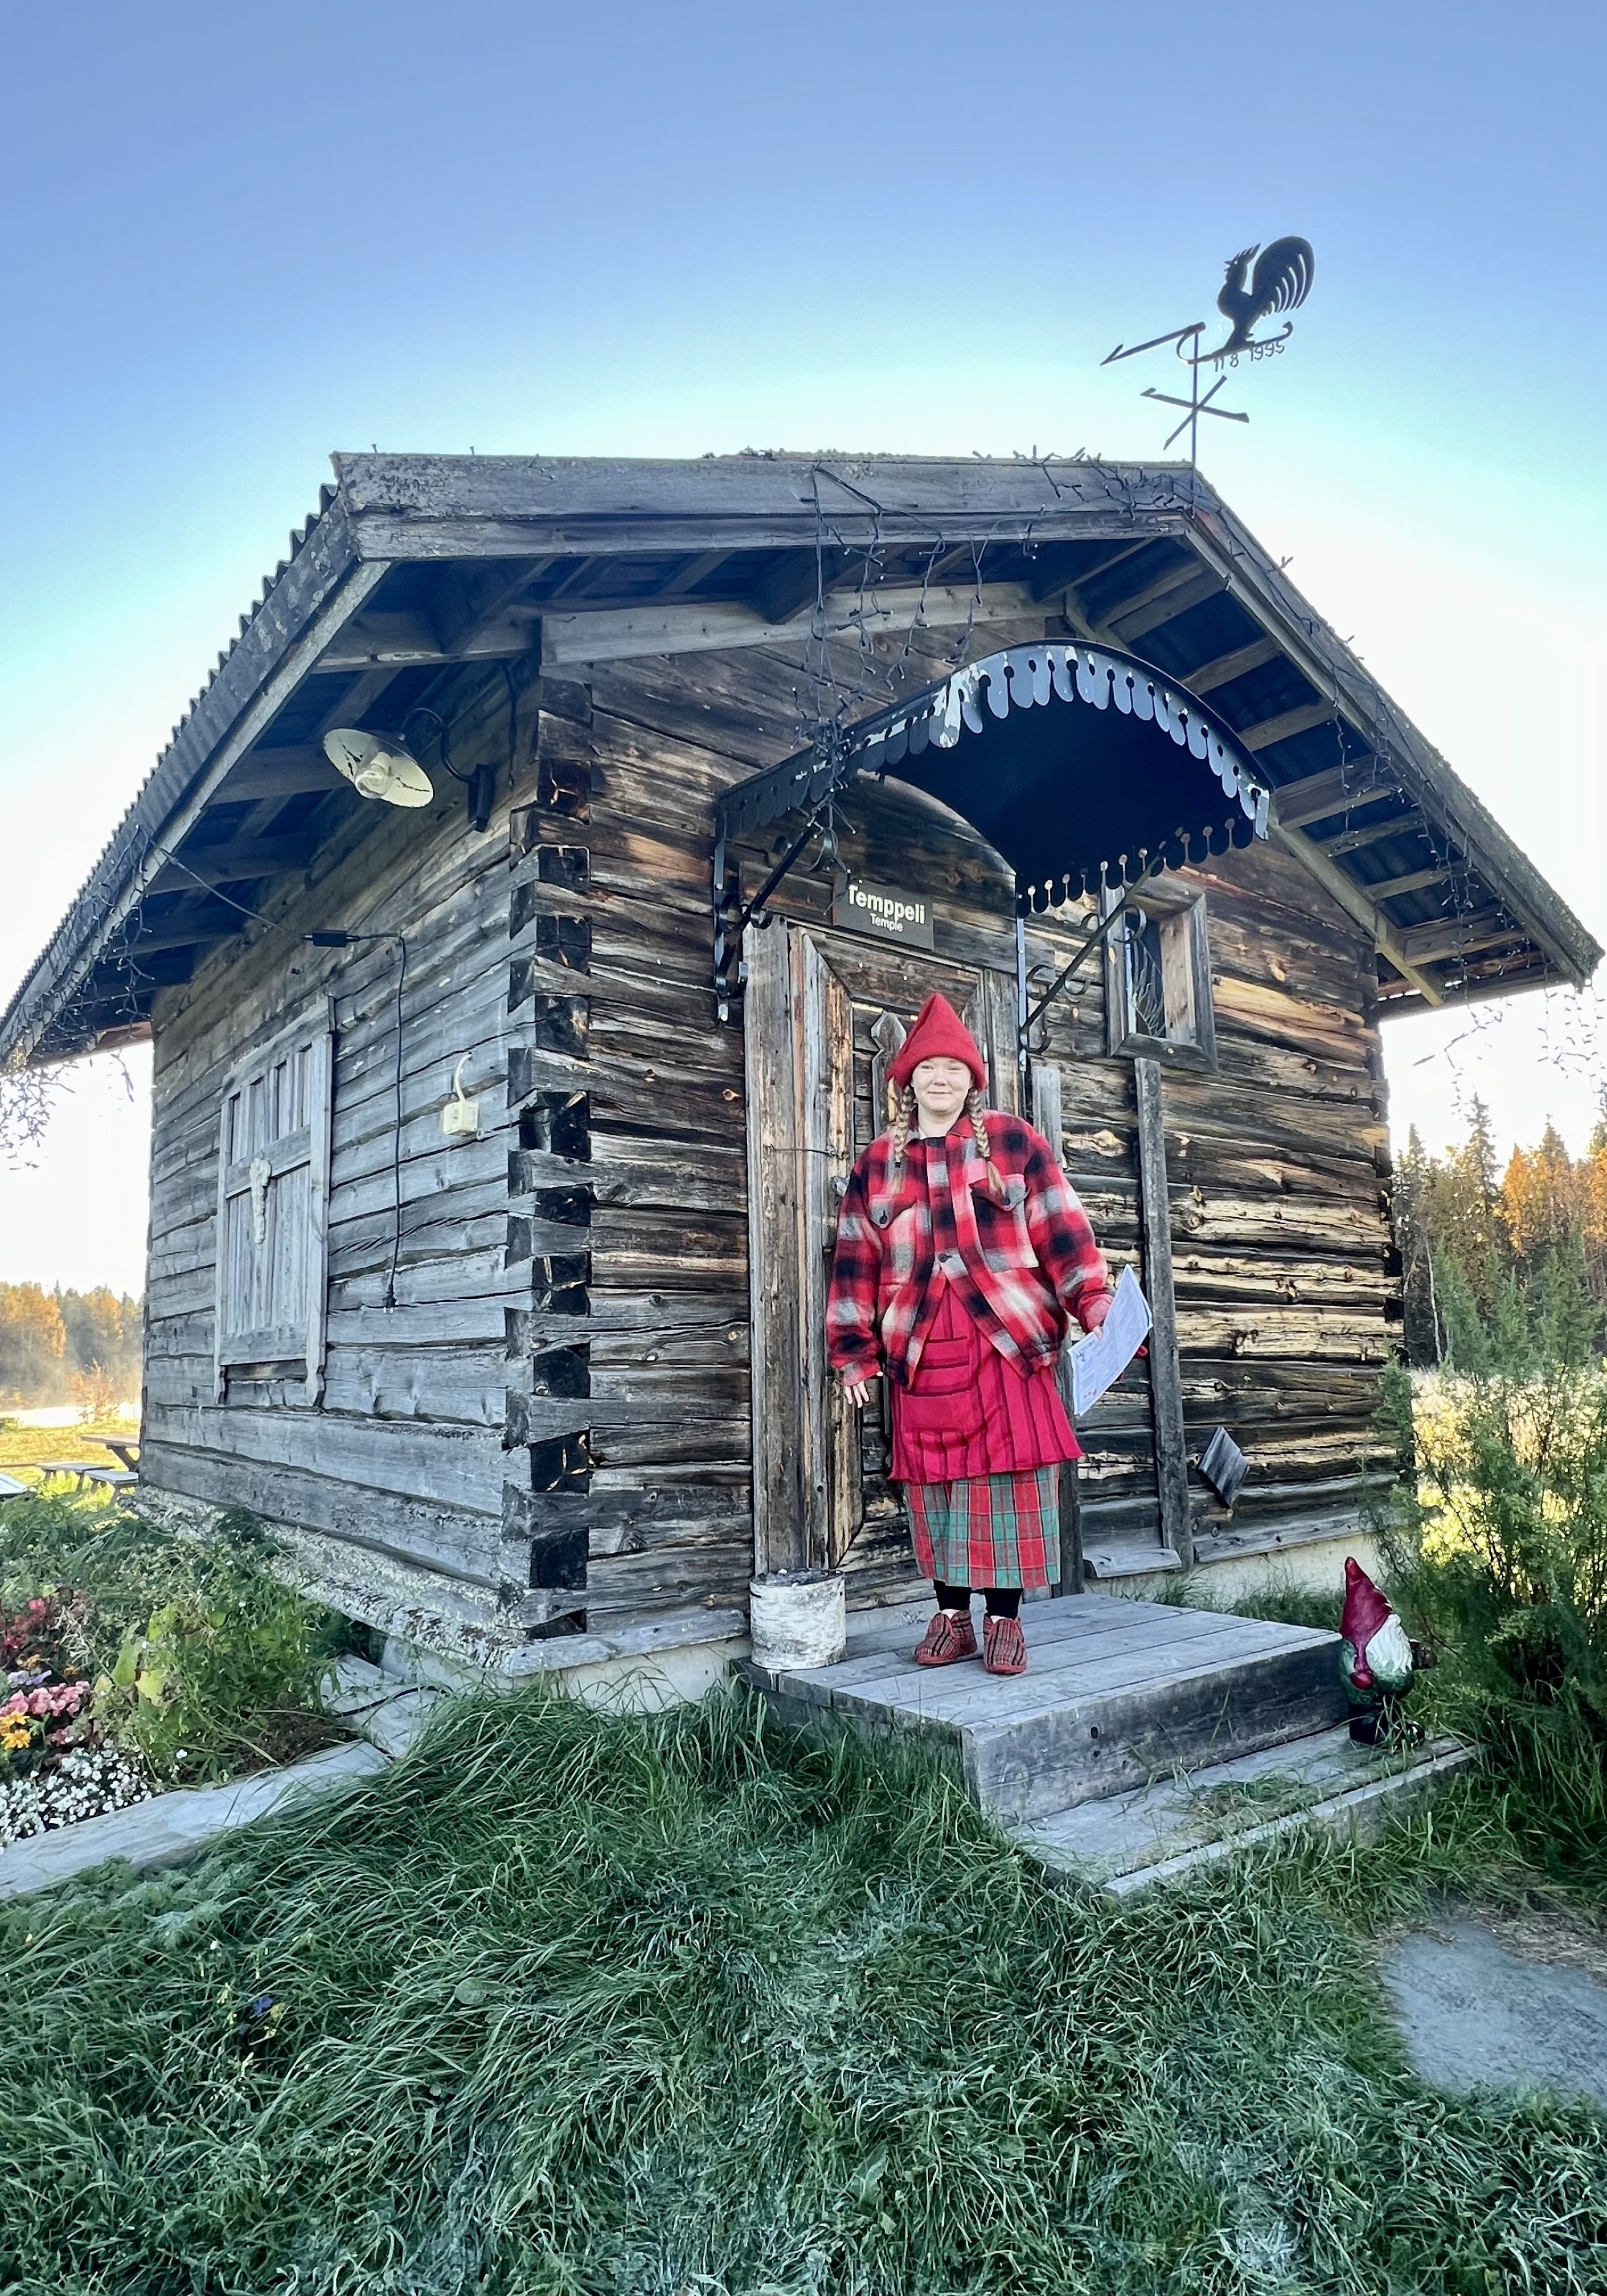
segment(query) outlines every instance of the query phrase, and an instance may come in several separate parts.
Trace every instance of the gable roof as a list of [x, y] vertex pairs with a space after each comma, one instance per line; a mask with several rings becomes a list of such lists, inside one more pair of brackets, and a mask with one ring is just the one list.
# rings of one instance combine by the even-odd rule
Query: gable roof
[[334, 457], [336, 481], [274, 573], [0, 1022], [0, 1062], [58, 1058], [145, 1031], [154, 995], [245, 922], [241, 912], [275, 875], [304, 868], [312, 849], [361, 801], [333, 777], [318, 744], [330, 725], [397, 722], [398, 711], [452, 679], [538, 651], [542, 667], [806, 638], [823, 596], [828, 619], [851, 629], [864, 612], [978, 624], [1060, 612], [1070, 635], [1136, 653], [1209, 704], [1274, 788], [1273, 832], [1373, 938], [1385, 1004], [1408, 1008], [1589, 978], [1603, 952], [1558, 895], [1207, 482], [1185, 465], [753, 454], [684, 463], [372, 455]]

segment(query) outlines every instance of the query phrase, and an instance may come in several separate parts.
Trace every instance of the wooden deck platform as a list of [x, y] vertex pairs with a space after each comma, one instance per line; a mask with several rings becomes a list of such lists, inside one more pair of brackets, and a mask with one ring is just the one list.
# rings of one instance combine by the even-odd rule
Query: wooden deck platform
[[954, 1749], [973, 1798], [1008, 1827], [1029, 1827], [1060, 1812], [1327, 1731], [1346, 1715], [1335, 1635], [1219, 1613], [1086, 1595], [1030, 1604], [1023, 1613], [1031, 1660], [1029, 1672], [1015, 1679], [988, 1677], [978, 1660], [942, 1669], [918, 1669], [909, 1658], [928, 1611], [922, 1608], [861, 1614], [850, 1621], [848, 1656], [834, 1667], [774, 1673], [748, 1661], [741, 1670], [765, 1693], [780, 1718], [802, 1724], [831, 1715], [866, 1731], [912, 1730], [927, 1733]]

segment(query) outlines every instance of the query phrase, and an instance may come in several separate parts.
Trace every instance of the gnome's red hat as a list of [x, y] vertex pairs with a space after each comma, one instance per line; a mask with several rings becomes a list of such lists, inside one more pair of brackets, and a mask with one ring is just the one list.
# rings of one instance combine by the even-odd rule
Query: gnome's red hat
[[1346, 1588], [1340, 1631], [1357, 1654], [1356, 1680], [1364, 1687], [1372, 1682], [1372, 1676], [1365, 1664], [1365, 1652], [1370, 1641], [1391, 1614], [1391, 1608], [1385, 1596], [1353, 1557], [1345, 1559]]
[[941, 994], [934, 993], [923, 1004], [910, 1033], [888, 1070], [890, 1081], [900, 1090], [908, 1084], [915, 1066], [926, 1059], [950, 1058], [965, 1063], [979, 1091], [987, 1090], [987, 1065], [972, 1035], [954, 1008]]

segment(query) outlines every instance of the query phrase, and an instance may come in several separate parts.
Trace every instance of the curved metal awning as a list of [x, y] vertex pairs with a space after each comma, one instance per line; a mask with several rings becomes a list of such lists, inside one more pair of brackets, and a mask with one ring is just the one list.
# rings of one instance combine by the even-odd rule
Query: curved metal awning
[[835, 792], [859, 775], [890, 775], [937, 799], [974, 826], [1014, 869], [1020, 907], [1033, 910], [1168, 866], [1179, 866], [1267, 834], [1268, 792], [1232, 731], [1193, 695], [1147, 663], [1109, 648], [1070, 643], [1018, 645], [986, 658], [727, 791], [716, 812], [719, 841], [799, 811], [815, 816]]

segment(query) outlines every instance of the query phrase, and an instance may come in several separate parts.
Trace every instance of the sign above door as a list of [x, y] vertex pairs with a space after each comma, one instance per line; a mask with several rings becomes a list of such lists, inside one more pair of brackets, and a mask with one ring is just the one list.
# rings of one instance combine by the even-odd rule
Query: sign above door
[[926, 896], [851, 876], [842, 881], [832, 901], [831, 920], [832, 925], [908, 947], [934, 949], [932, 911]]

